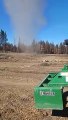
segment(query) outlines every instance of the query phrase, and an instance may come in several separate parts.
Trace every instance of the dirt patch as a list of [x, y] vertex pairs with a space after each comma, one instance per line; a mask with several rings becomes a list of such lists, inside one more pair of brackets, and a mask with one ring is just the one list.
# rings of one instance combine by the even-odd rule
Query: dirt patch
[[14, 58], [14, 56], [7, 53], [0, 53], [0, 62], [11, 62], [9, 61], [16, 62], [18, 60]]
[[49, 55], [25, 54], [18, 54], [9, 53], [5, 54], [1, 54], [0, 57], [0, 120], [67, 120], [68, 118], [52, 116], [51, 117], [48, 113], [52, 112], [49, 110], [50, 111], [43, 110], [39, 110], [35, 109], [34, 104], [34, 88], [49, 72], [58, 71], [63, 67], [65, 63], [68, 63], [68, 56], [64, 55]]

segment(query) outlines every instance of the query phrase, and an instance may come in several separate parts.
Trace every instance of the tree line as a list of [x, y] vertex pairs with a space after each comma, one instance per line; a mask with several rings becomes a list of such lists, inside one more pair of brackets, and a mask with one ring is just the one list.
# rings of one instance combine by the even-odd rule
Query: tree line
[[19, 41], [18, 45], [13, 45], [13, 44], [8, 42], [7, 33], [3, 30], [1, 28], [0, 35], [0, 51], [3, 52], [20, 52], [18, 53], [23, 52], [31, 52], [35, 53], [48, 54], [68, 54], [68, 39], [64, 40], [64, 42], [62, 42], [59, 44], [57, 44], [51, 43], [47, 41], [41, 40], [38, 42], [35, 40], [32, 41], [31, 45], [27, 46], [20, 42], [22, 41]]
[[30, 46], [27, 46], [23, 44], [19, 43], [18, 48], [19, 51], [22, 52], [31, 52], [35, 53], [48, 54], [68, 54], [68, 43], [67, 45], [68, 40], [67, 39], [63, 41], [65, 42], [61, 42], [60, 44], [49, 43], [47, 40], [46, 42], [41, 40], [38, 42], [34, 40], [32, 42]]
[[8, 42], [7, 33], [3, 30], [1, 28], [0, 35], [0, 51], [3, 52], [11, 51], [12, 52], [16, 52], [17, 50], [17, 49], [16, 45], [14, 45]]
[[41, 53], [50, 54], [68, 54], [68, 46], [67, 42], [68, 40], [64, 40], [64, 42], [62, 42], [58, 45], [57, 43], [56, 45], [53, 43], [49, 43], [48, 41], [44, 42], [45, 41], [40, 41], [40, 51]]

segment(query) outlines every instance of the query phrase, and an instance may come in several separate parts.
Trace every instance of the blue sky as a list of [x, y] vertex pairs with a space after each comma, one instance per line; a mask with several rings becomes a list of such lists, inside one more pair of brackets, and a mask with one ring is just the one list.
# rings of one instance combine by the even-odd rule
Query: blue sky
[[2, 30], [6, 31], [8, 38], [9, 42], [13, 43], [14, 39], [14, 32], [11, 20], [10, 21], [10, 16], [8, 15], [4, 5], [4, 1], [2, 0], [0, 0], [0, 29], [4, 29]]
[[[48, 40], [50, 42], [59, 43], [64, 41], [64, 39], [68, 38], [68, 0], [47, 0], [47, 7], [44, 12], [44, 14], [43, 12], [45, 18], [46, 18], [47, 23], [45, 27], [44, 25], [43, 29], [42, 27], [39, 34], [38, 32], [38, 38], [41, 40]], [[9, 41], [13, 43], [14, 39], [14, 29], [12, 25], [12, 22], [9, 15], [8, 15], [6, 10], [4, 6], [4, 2], [3, 1], [5, 0], [0, 0], [0, 29], [4, 29], [7, 33]], [[45, 2], [45, 0], [44, 0], [44, 4]]]
[[64, 39], [68, 38], [68, 0], [48, 0], [48, 5], [47, 10], [45, 15], [47, 20], [47, 24], [46, 29], [45, 27], [43, 31], [42, 29], [42, 34], [40, 35], [42, 39], [43, 38], [44, 40], [44, 38], [48, 40], [56, 43], [63, 42], [64, 40]]

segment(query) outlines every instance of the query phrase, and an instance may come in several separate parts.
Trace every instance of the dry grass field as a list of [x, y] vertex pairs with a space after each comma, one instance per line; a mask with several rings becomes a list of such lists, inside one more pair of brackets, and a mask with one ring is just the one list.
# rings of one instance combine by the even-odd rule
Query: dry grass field
[[68, 120], [68, 118], [67, 117], [63, 117], [53, 116], [48, 115], [46, 110], [36, 110], [34, 107], [34, 99], [33, 95], [34, 91], [34, 86], [35, 86], [50, 72], [59, 71], [64, 65], [64, 64], [68, 63], [68, 56], [66, 55], [46, 55], [40, 54], [42, 55], [32, 54], [27, 54], [11, 53], [1, 54], [0, 52], [0, 120]]

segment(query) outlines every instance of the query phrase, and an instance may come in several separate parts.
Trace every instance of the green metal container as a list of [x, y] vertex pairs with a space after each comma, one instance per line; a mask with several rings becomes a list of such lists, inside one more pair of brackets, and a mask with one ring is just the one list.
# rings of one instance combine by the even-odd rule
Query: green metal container
[[47, 77], [40, 83], [42, 84], [40, 84], [34, 88], [34, 95], [35, 103], [35, 107], [39, 109], [52, 109], [56, 110], [54, 109], [62, 110], [64, 108], [63, 101], [63, 88], [67, 86], [68, 86], [68, 65], [65, 65], [64, 67], [60, 72], [56, 73], [49, 73]]

